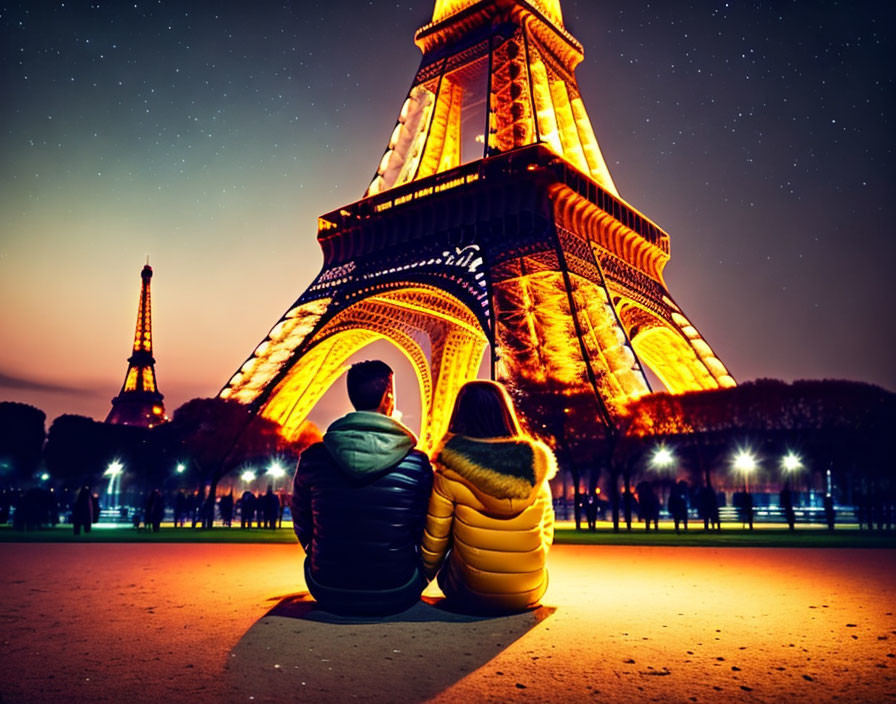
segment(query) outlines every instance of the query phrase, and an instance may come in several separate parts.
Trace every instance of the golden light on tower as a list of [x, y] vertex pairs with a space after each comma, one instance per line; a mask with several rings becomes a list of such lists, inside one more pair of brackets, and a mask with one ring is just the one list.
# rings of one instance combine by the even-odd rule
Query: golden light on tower
[[112, 402], [112, 408], [105, 422], [151, 428], [168, 420], [164, 412], [163, 395], [159, 392], [155, 374], [152, 341], [151, 301], [150, 286], [153, 272], [148, 263], [141, 270], [141, 289], [138, 307], [137, 321], [131, 355], [128, 359], [128, 369], [120, 392]]
[[[673, 392], [733, 386], [734, 379], [670, 295], [662, 276], [670, 255], [669, 235], [621, 198], [602, 155], [574, 75], [584, 55], [582, 46], [565, 30], [559, 0], [437, 0], [431, 22], [415, 34], [423, 58], [363, 199], [318, 219], [318, 241], [325, 257], [322, 271], [221, 391], [221, 396], [249, 403], [283, 427], [286, 437], [297, 437], [308, 413], [345, 368], [348, 358], [376, 340], [388, 340], [409, 359], [421, 388], [422, 446], [430, 449], [444, 431], [457, 389], [477, 374], [484, 352], [490, 352], [492, 376], [508, 385], [522, 405], [535, 398], [593, 399], [591, 416], [579, 409], [569, 417], [581, 423], [615, 425], [629, 401], [649, 392], [645, 364]], [[534, 402], [523, 413], [546, 413]]]
[[[582, 46], [563, 29], [562, 16], [558, 0], [542, 2], [497, 1], [481, 2], [451, 0], [437, 3], [431, 24], [419, 29], [415, 41], [424, 53], [424, 65], [403, 106], [376, 174], [367, 191], [368, 196], [458, 167], [461, 163], [462, 117], [469, 105], [485, 99], [488, 105], [488, 137], [484, 157], [541, 142], [616, 196], [618, 194], [598, 144], [572, 73], [584, 57]], [[510, 18], [521, 30], [499, 46], [468, 61], [427, 62], [428, 55], [461, 38], [475, 28]], [[488, 83], [486, 95], [478, 95], [475, 86]]]
[[[435, 23], [443, 20], [481, 2], [481, 0], [436, 0], [432, 21]], [[562, 13], [559, 0], [530, 0], [527, 4], [555, 23], [559, 28], [563, 26]]]

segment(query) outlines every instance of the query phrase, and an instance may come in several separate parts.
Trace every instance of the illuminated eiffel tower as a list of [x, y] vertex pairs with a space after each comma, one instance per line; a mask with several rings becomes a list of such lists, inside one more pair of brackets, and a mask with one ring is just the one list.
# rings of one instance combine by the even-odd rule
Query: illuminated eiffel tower
[[121, 391], [112, 401], [112, 408], [105, 422], [151, 428], [167, 421], [163, 403], [163, 396], [158, 390], [154, 367], [155, 362], [152, 351], [151, 312], [150, 283], [153, 273], [152, 269], [147, 262], [141, 272], [141, 291], [138, 309], [138, 315], [132, 354], [128, 360], [128, 367]]
[[506, 383], [518, 399], [540, 393], [594, 396], [596, 421], [612, 425], [628, 401], [649, 392], [642, 362], [673, 392], [731, 386], [735, 381], [671, 297], [661, 275], [669, 257], [669, 235], [620, 198], [601, 153], [573, 74], [584, 49], [564, 28], [559, 0], [437, 0], [432, 21], [414, 37], [424, 56], [374, 178], [362, 200], [320, 218], [318, 239], [324, 254], [323, 270], [222, 390], [220, 396], [254, 404], [260, 413], [282, 424], [287, 435], [294, 434], [315, 403], [344, 370], [347, 358], [378, 338], [392, 341], [414, 365], [421, 388], [424, 447], [430, 447], [443, 434], [458, 386], [477, 375], [484, 352], [491, 349], [491, 376]]

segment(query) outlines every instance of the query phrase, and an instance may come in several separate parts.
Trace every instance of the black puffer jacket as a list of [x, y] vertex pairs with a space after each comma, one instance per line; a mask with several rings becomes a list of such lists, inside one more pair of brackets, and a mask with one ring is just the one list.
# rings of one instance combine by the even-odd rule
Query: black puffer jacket
[[308, 556], [306, 570], [316, 583], [330, 588], [374, 592], [393, 589], [406, 584], [421, 568], [419, 548], [432, 484], [432, 470], [427, 456], [414, 448], [417, 439], [407, 428], [390, 418], [373, 412], [354, 412], [331, 425], [322, 442], [309, 447], [302, 455], [294, 481], [292, 512], [295, 531]]

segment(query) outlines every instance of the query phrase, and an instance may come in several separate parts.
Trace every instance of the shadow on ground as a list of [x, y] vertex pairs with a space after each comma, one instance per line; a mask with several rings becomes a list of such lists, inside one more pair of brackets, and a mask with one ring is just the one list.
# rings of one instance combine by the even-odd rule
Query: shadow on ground
[[286, 701], [343, 702], [355, 699], [367, 702], [421, 702], [441, 692], [485, 664], [552, 614], [555, 609], [544, 607], [511, 616], [473, 616], [448, 610], [441, 599], [427, 598], [406, 611], [393, 616], [372, 618], [336, 616], [320, 609], [306, 592], [283, 598], [248, 630], [232, 651], [227, 666], [228, 689], [234, 694], [233, 701]]

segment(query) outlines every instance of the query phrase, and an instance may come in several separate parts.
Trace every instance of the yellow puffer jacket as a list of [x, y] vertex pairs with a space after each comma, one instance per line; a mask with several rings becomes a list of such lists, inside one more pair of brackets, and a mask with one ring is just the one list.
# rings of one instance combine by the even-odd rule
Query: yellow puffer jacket
[[482, 439], [453, 435], [446, 437], [434, 454], [435, 475], [422, 546], [425, 574], [429, 580], [436, 575], [447, 553], [447, 561], [439, 575], [439, 583], [448, 600], [477, 609], [516, 611], [536, 606], [547, 588], [546, 556], [553, 539], [554, 515], [549, 480], [556, 472], [556, 463], [552, 451], [543, 443], [523, 437]]

